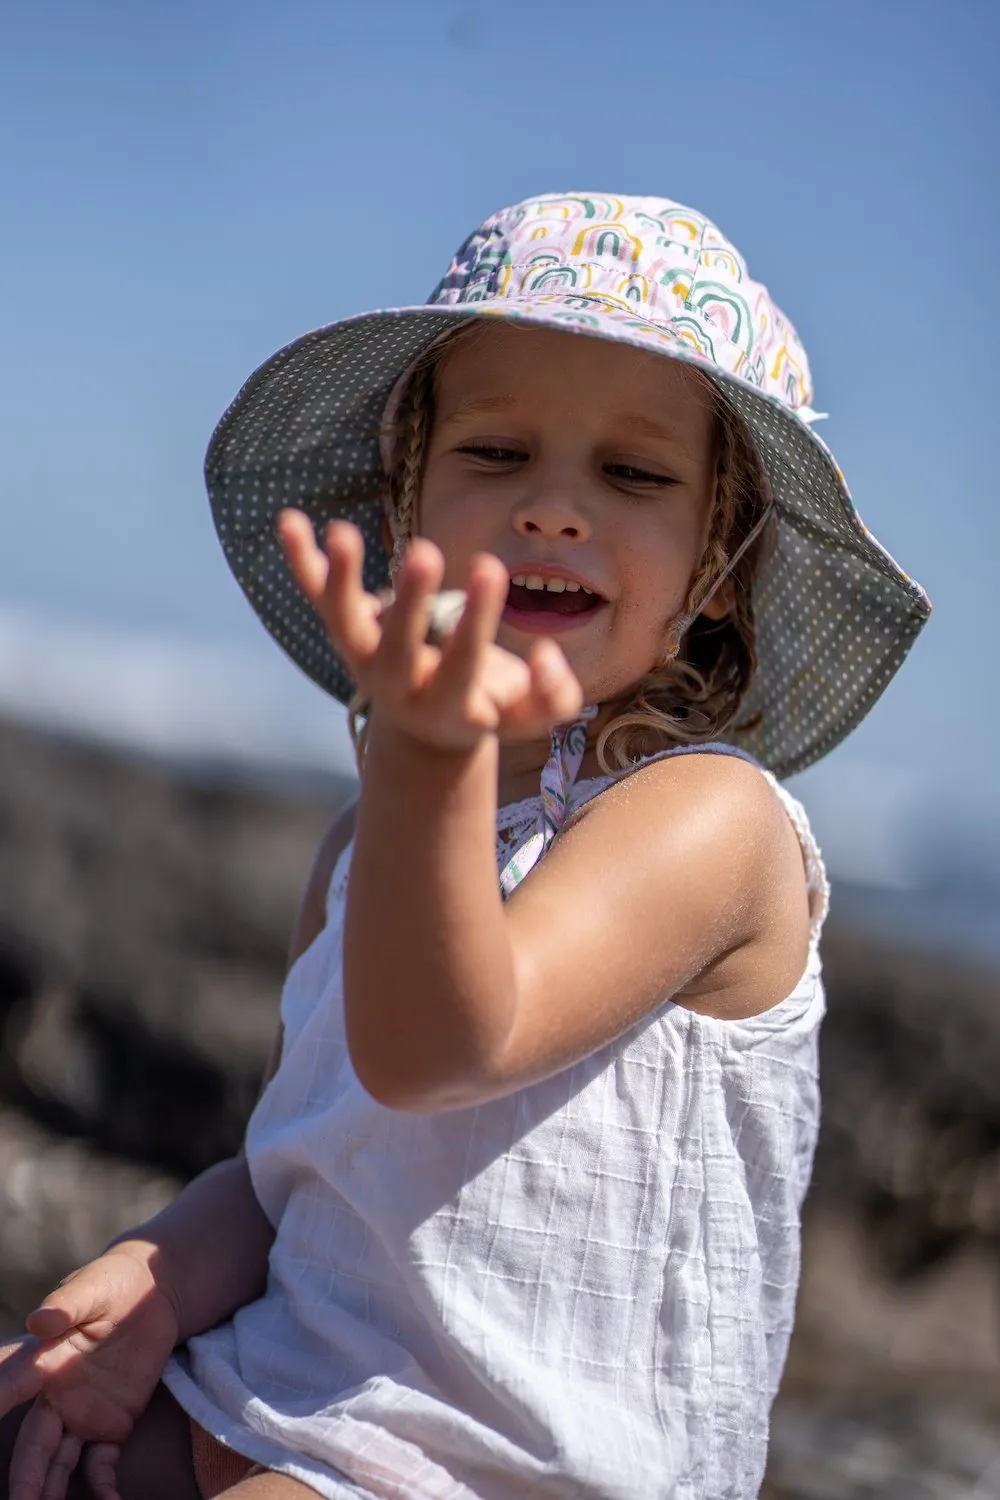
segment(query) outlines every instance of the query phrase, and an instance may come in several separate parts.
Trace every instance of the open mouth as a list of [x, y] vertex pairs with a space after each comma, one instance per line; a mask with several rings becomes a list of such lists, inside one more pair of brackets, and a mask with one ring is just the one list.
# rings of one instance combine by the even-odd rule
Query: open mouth
[[511, 577], [504, 619], [514, 625], [520, 624], [531, 629], [557, 628], [578, 622], [600, 609], [606, 602], [603, 597], [575, 580], [562, 577], [544, 577], [517, 573]]

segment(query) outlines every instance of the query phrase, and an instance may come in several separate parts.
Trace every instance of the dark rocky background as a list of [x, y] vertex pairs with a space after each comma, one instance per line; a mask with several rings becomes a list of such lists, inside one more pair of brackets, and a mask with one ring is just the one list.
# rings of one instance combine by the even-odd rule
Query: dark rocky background
[[[237, 1148], [273, 1033], [291, 917], [319, 835], [348, 788], [343, 782], [282, 786], [276, 777], [239, 781], [229, 768], [160, 765], [6, 723], [0, 727], [0, 1327], [7, 1332], [62, 1274], [165, 1201], [186, 1178]], [[825, 1120], [808, 1216], [799, 1324], [775, 1418], [768, 1500], [837, 1500], [875, 1495], [911, 1500], [983, 1500], [1000, 1496], [1000, 975], [894, 940], [863, 936], [838, 922], [835, 903], [825, 947], [830, 1007], [824, 1038]]]

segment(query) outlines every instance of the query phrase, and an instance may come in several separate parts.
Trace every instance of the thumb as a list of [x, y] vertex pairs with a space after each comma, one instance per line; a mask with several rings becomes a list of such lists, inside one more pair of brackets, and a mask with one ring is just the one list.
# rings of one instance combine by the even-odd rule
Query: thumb
[[25, 1326], [30, 1333], [42, 1340], [51, 1340], [63, 1337], [73, 1329], [91, 1320], [103, 1311], [103, 1299], [99, 1302], [90, 1278], [79, 1272], [71, 1276], [44, 1299], [40, 1306], [27, 1315]]
[[46, 1303], [29, 1314], [24, 1322], [28, 1331], [40, 1340], [49, 1340], [61, 1337], [77, 1326], [78, 1318], [69, 1308], [50, 1305]]

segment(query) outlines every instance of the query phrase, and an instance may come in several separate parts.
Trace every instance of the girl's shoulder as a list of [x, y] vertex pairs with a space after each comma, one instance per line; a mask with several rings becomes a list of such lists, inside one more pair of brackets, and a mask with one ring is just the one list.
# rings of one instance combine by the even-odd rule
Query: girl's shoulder
[[582, 902], [584, 927], [598, 920], [598, 910], [614, 908], [613, 929], [619, 938], [653, 956], [660, 949], [663, 972], [673, 974], [672, 999], [683, 1007], [724, 1020], [746, 1019], [772, 1009], [792, 991], [811, 960], [827, 910], [828, 887], [820, 853], [801, 804], [750, 756], [702, 745], [650, 757], [622, 775], [582, 783], [547, 872], [539, 872], [538, 896], [548, 873], [551, 905], [558, 880], [562, 899]]
[[[522, 873], [507, 902], [507, 929], [515, 981], [510, 1036], [489, 1080], [490, 1093], [508, 1092], [581, 1061], [641, 1023], [667, 1004], [718, 1022], [747, 1022], [773, 1010], [795, 992], [813, 960], [810, 902], [802, 843], [780, 796], [754, 763], [723, 753], [660, 755], [611, 780], [582, 783], [569, 801], [569, 816], [537, 864], [515, 852]], [[528, 835], [527, 849], [541, 837], [537, 831]]]
[[[714, 805], [735, 826], [750, 832], [784, 831], [785, 819], [791, 826], [800, 850], [814, 938], [818, 938], [829, 909], [830, 889], [823, 858], [804, 805], [748, 752], [721, 741], [675, 747], [644, 758], [623, 773], [588, 778], [579, 782], [571, 800], [571, 810], [578, 816], [600, 796], [612, 788], [626, 787], [630, 797], [644, 802], [655, 820], [665, 792], [684, 782], [704, 812]], [[775, 826], [774, 817], [777, 805], [785, 816]]]

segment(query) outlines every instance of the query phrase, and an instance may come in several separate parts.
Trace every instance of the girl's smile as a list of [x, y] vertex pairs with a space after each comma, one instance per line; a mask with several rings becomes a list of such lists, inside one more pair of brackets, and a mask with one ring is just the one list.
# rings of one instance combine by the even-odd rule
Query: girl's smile
[[435, 390], [436, 417], [428, 449], [417, 529], [440, 547], [446, 562], [445, 586], [461, 586], [476, 552], [490, 552], [502, 561], [512, 579], [498, 643], [522, 657], [535, 637], [556, 634], [589, 702], [619, 695], [662, 661], [670, 648], [669, 622], [684, 609], [691, 579], [705, 546], [714, 491], [713, 404], [704, 379], [684, 366], [620, 345], [546, 329], [489, 325], [459, 340], [441, 359]]
[[608, 603], [599, 589], [576, 573], [561, 568], [530, 562], [522, 569], [515, 561], [507, 565], [511, 576], [507, 604], [503, 618], [508, 625], [531, 634], [554, 633], [576, 628], [585, 623]]

